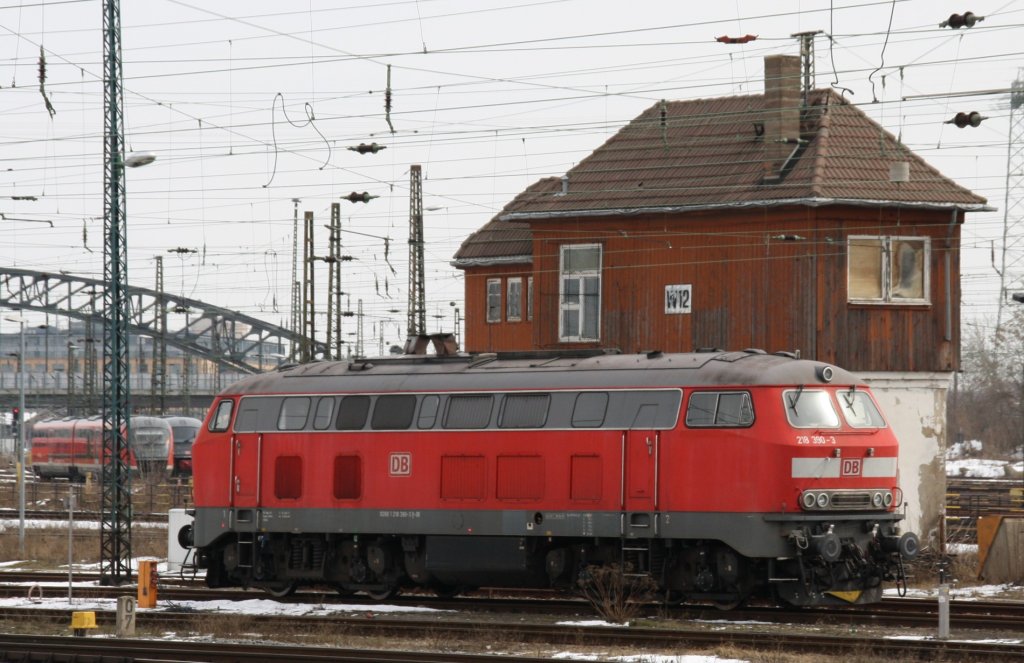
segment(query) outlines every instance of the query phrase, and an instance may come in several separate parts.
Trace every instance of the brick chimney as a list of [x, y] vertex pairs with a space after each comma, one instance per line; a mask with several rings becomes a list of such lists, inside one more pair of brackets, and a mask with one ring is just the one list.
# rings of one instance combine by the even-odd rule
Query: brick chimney
[[799, 56], [779, 55], [772, 55], [764, 57], [764, 110], [765, 178], [779, 177], [783, 165], [794, 149], [800, 136], [801, 86], [801, 64]]

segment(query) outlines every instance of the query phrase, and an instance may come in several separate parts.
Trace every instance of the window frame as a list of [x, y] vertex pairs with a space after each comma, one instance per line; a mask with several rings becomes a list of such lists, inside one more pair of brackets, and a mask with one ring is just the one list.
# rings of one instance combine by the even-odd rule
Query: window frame
[[215, 413], [210, 419], [208, 429], [211, 432], [224, 432], [228, 430], [231, 424], [234, 406], [234, 401], [230, 399], [223, 399], [218, 404]]
[[534, 279], [532, 275], [527, 278], [527, 300], [526, 307], [527, 321], [532, 321], [533, 319], [534, 284]]
[[[589, 342], [600, 341], [601, 333], [602, 268], [603, 262], [603, 246], [598, 243], [588, 243], [586, 244], [564, 244], [559, 247], [559, 297], [558, 328], [559, 342]], [[570, 270], [566, 269], [566, 256], [573, 251], [592, 250], [597, 250], [597, 268]], [[587, 296], [596, 298], [591, 304], [595, 309], [595, 333], [592, 337], [585, 334], [585, 323], [586, 315], [589, 310]], [[577, 311], [577, 334], [570, 334], [566, 329], [566, 313]], [[575, 296], [576, 302], [566, 301], [567, 281], [577, 282], [578, 291]], [[596, 295], [586, 295], [586, 282], [591, 279], [596, 280]]]
[[502, 322], [502, 297], [501, 278], [488, 278], [486, 282], [485, 297], [485, 316], [486, 322], [492, 324]]
[[[507, 322], [522, 322], [522, 277], [510, 277], [506, 279], [506, 300], [505, 304], [506, 318]], [[517, 286], [517, 292], [513, 292], [513, 286]]]
[[[848, 235], [847, 240], [847, 263], [846, 267], [847, 277], [847, 300], [849, 304], [862, 305], [913, 306], [931, 305], [930, 291], [931, 237], [925, 236], [887, 235]], [[879, 297], [853, 296], [853, 263], [851, 259], [852, 249], [856, 242], [866, 240], [879, 243], [879, 249], [881, 253], [879, 281], [881, 293]], [[900, 243], [919, 243], [923, 246], [920, 271], [922, 287], [922, 298], [893, 296], [896, 286], [893, 274], [893, 248]]]
[[[686, 401], [686, 406], [684, 414], [684, 423], [687, 428], [700, 429], [727, 429], [750, 428], [756, 423], [756, 413], [751, 392], [747, 390], [737, 389], [730, 390], [699, 390], [691, 391]], [[740, 423], [723, 423], [719, 421], [723, 396], [740, 396], [750, 410], [750, 420]], [[695, 420], [691, 420], [690, 411], [694, 404], [694, 398], [702, 398], [714, 395], [715, 403], [709, 423], [702, 423]]]

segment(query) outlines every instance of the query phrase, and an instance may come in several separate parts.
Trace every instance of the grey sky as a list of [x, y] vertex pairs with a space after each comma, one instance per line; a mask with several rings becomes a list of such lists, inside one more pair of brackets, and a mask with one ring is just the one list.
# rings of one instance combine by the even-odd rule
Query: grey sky
[[[155, 255], [164, 255], [166, 289], [279, 322], [289, 321], [293, 198], [327, 224], [330, 204], [354, 190], [381, 196], [368, 204], [341, 202], [345, 238], [346, 252], [357, 257], [342, 279], [353, 306], [363, 298], [368, 349], [375, 351], [379, 323], [389, 345], [404, 336], [410, 164], [423, 164], [426, 217], [428, 328], [452, 329], [451, 301], [461, 308], [462, 280], [447, 263], [461, 241], [533, 180], [565, 172], [629, 120], [657, 101], [760, 92], [764, 54], [799, 52], [791, 33], [820, 29], [835, 36], [816, 40], [816, 83], [821, 88], [835, 82], [872, 117], [949, 177], [989, 199], [998, 212], [969, 214], [963, 237], [964, 321], [990, 324], [999, 288], [989, 255], [1002, 247], [1009, 111], [1008, 94], [957, 94], [1008, 88], [1023, 63], [1024, 5], [1018, 2], [852, 1], [775, 2], [742, 0], [726, 3], [553, 1], [229, 2], [151, 0], [122, 3], [127, 140], [131, 149], [156, 152], [157, 162], [128, 173], [129, 281], [152, 288]], [[99, 0], [7, 1], [0, 9], [0, 212], [2, 265], [96, 276], [102, 275], [102, 97], [101, 6]], [[938, 28], [951, 13], [969, 10], [986, 19], [969, 29]], [[942, 123], [957, 112], [974, 110], [988, 117], [976, 130]], [[41, 44], [46, 57], [45, 91], [57, 112], [51, 121], [37, 79]], [[375, 155], [360, 155], [345, 148], [373, 140], [389, 147]], [[392, 89], [391, 135], [383, 102], [389, 63]], [[1013, 253], [1011, 271], [1023, 290], [1024, 254]], [[716, 36], [758, 35], [746, 45], [719, 44]], [[195, 248], [195, 256], [167, 253], [174, 247]], [[9, 219], [50, 220], [49, 225]]]

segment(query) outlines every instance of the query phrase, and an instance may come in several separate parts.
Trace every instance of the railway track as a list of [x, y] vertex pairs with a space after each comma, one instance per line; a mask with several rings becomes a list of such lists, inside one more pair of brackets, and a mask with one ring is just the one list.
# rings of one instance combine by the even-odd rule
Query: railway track
[[[681, 621], [710, 620], [722, 622], [756, 621], [783, 624], [846, 624], [860, 626], [869, 625], [897, 628], [934, 627], [938, 621], [938, 605], [935, 599], [888, 598], [875, 605], [828, 608], [794, 609], [770, 605], [755, 605], [727, 612], [706, 605], [685, 605], [673, 606], [651, 603], [641, 611], [645, 617], [664, 617]], [[427, 607], [439, 610], [473, 613], [495, 613], [565, 615], [593, 615], [593, 608], [581, 599], [559, 595], [524, 595], [513, 592], [492, 593], [481, 591], [452, 599], [440, 598], [430, 594], [410, 594], [389, 599], [386, 604], [410, 607]], [[949, 603], [951, 628], [993, 631], [1017, 632], [1024, 621], [1024, 602], [954, 600]], [[198, 582], [163, 577], [157, 594], [162, 603], [189, 602], [271, 600], [261, 591], [236, 589], [210, 589]], [[31, 589], [33, 596], [55, 598], [66, 596], [66, 575], [42, 573], [0, 573], [0, 597], [28, 597]], [[276, 601], [295, 604], [364, 606], [369, 611], [381, 603], [363, 595], [341, 597], [329, 588], [322, 591], [306, 590]], [[114, 599], [119, 596], [136, 594], [136, 587], [130, 584], [117, 587], [76, 584], [72, 591], [76, 599]], [[82, 574], [75, 577], [76, 583], [97, 582], [99, 576]]]
[[[913, 639], [869, 633], [854, 635], [823, 635], [819, 633], [799, 633], [748, 625], [732, 628], [654, 627], [630, 628], [537, 624], [469, 620], [445, 619], [317, 616], [246, 615], [246, 628], [258, 633], [342, 633], [348, 642], [357, 637], [387, 638], [392, 653], [400, 640], [409, 641], [426, 638], [455, 650], [478, 645], [489, 634], [500, 635], [502, 642], [531, 644], [534, 650], [539, 646], [558, 648], [581, 643], [593, 648], [617, 646], [642, 651], [683, 651], [727, 645], [760, 650], [768, 643], [772, 650], [839, 656], [870, 651], [875, 655], [927, 660], [942, 656], [958, 660], [1007, 660], [1024, 656], [1024, 643], [987, 639], [939, 641], [922, 637]], [[237, 620], [237, 616], [207, 613], [160, 611], [139, 611], [136, 627], [160, 633], [169, 631], [199, 633], [219, 620]], [[67, 610], [0, 609], [0, 621], [7, 623], [29, 620], [35, 623], [46, 620], [55, 625], [67, 624]], [[59, 642], [51, 641], [48, 646], [83, 646], [89, 640], [61, 638]], [[97, 623], [108, 630], [112, 625], [113, 613], [97, 613]], [[13, 640], [0, 635], [0, 656], [12, 650]], [[258, 645], [248, 651], [251, 658], [263, 658], [262, 649], [267, 645]], [[336, 656], [338, 651], [332, 648], [312, 653], [321, 656], [326, 651]], [[29, 639], [19, 637], [18, 646], [30, 646]], [[116, 640], [104, 638], [102, 644], [109, 649]], [[325, 660], [321, 658], [303, 658], [295, 654], [291, 660]], [[166, 649], [177, 645], [161, 640], [160, 645]], [[414, 653], [412, 658], [381, 660], [419, 660]], [[377, 660], [376, 651], [371, 655], [366, 658]], [[502, 646], [514, 651], [516, 646]]]
[[[41, 509], [25, 509], [25, 519], [51, 521], [67, 521], [68, 515], [67, 510]], [[137, 513], [133, 514], [133, 523], [168, 523], [168, 513]], [[91, 510], [84, 510], [80, 511], [76, 509], [73, 516], [76, 521], [99, 521], [101, 515], [99, 511]], [[14, 520], [20, 517], [18, 509], [6, 508], [0, 508], [0, 520]]]

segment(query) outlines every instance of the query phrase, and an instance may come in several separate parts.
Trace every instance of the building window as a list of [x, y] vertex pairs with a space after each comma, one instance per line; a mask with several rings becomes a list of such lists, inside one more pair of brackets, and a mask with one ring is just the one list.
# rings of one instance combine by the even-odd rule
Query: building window
[[488, 323], [496, 323], [501, 322], [501, 279], [488, 279], [486, 283], [487, 285], [487, 306], [486, 319]]
[[852, 303], [928, 303], [930, 251], [930, 238], [851, 236], [848, 240], [848, 298]]
[[527, 278], [527, 321], [533, 321], [533, 305], [534, 283], [533, 276]]
[[506, 321], [521, 321], [522, 317], [522, 277], [512, 277], [507, 280], [507, 300]]
[[599, 340], [601, 275], [601, 246], [597, 244], [577, 244], [561, 246], [560, 277], [560, 298], [559, 337], [562, 342]]

